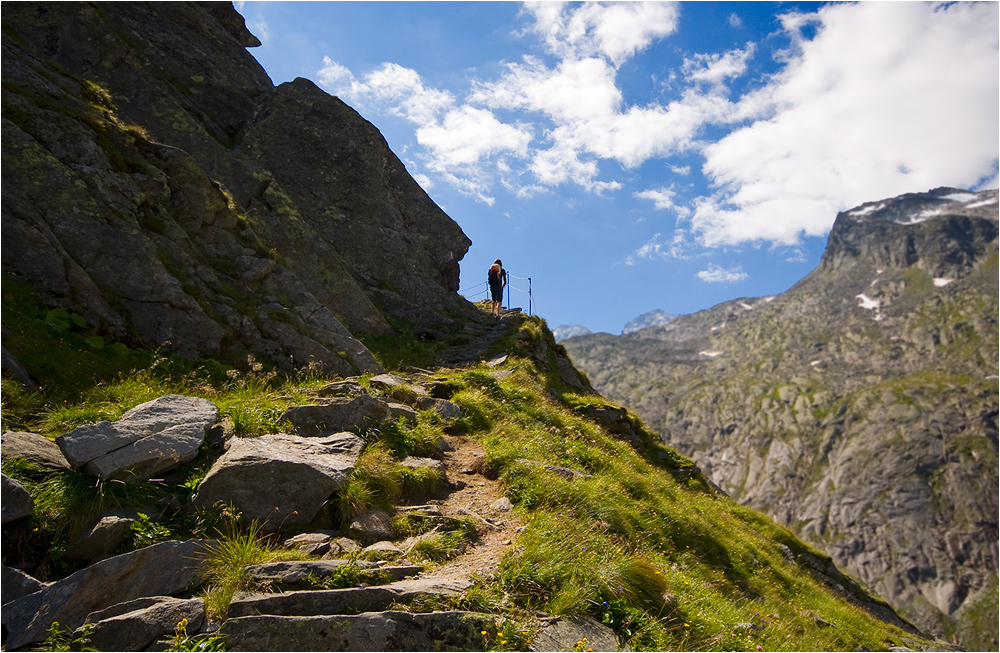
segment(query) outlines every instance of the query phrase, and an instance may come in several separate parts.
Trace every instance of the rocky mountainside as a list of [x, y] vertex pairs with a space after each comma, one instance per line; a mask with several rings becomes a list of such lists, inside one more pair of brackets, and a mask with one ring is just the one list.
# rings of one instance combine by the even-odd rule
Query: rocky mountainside
[[376, 129], [345, 104], [302, 78], [276, 87], [246, 49], [260, 44], [229, 3], [26, 3], [3, 4], [2, 266], [4, 279], [26, 282], [42, 292], [46, 303], [81, 317], [94, 336], [190, 357], [236, 358], [249, 352], [286, 367], [314, 362], [343, 375], [380, 367], [352, 333], [388, 334], [401, 325], [427, 335], [479, 316], [458, 294], [459, 263], [471, 242], [412, 179]]
[[764, 511], [821, 549], [916, 623], [978, 651], [997, 647], [998, 329], [997, 191], [974, 193], [945, 188], [868, 203], [838, 215], [819, 267], [788, 291], [776, 297], [737, 300], [620, 338], [604, 334], [569, 339], [562, 344], [600, 392], [636, 411], [671, 446], [692, 457], [714, 481], [738, 501]]
[[660, 309], [655, 309], [637, 317], [625, 324], [622, 330], [622, 335], [626, 335], [642, 329], [667, 324], [677, 319], [678, 316], [668, 313]]

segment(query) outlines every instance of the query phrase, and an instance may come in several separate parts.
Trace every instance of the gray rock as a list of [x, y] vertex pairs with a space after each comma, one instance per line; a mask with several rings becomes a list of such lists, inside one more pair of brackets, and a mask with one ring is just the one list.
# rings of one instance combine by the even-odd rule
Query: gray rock
[[448, 400], [444, 399], [429, 397], [423, 397], [418, 400], [418, 407], [422, 410], [433, 409], [438, 415], [444, 419], [452, 419], [461, 416], [461, 408], [456, 404]]
[[230, 440], [228, 450], [213, 466], [201, 483], [193, 501], [196, 506], [211, 507], [218, 502], [233, 503], [239, 510], [245, 520], [256, 520], [265, 532], [272, 532], [283, 526], [288, 527], [307, 525], [314, 519], [330, 496], [346, 483], [363, 446], [363, 441], [353, 434], [344, 432], [320, 437], [305, 437], [284, 434], [264, 435], [253, 438], [235, 438]]
[[386, 373], [374, 376], [369, 380], [369, 384], [374, 390], [387, 391], [397, 388], [410, 388], [409, 383], [404, 379], [395, 375]]
[[401, 555], [405, 552], [391, 541], [379, 541], [368, 546], [363, 549], [363, 553], [369, 553], [384, 554], [391, 557]]
[[47, 584], [38, 580], [18, 569], [3, 565], [0, 569], [2, 572], [2, 587], [0, 587], [0, 595], [3, 605], [43, 589]]
[[147, 478], [185, 463], [195, 458], [209, 428], [217, 422], [218, 408], [208, 400], [177, 395], [168, 395], [134, 407], [113, 423], [106, 421], [79, 427], [57, 438], [56, 442], [74, 468], [85, 467], [88, 472], [105, 479]]
[[69, 463], [57, 445], [43, 435], [27, 432], [7, 431], [0, 438], [3, 458], [23, 458], [46, 467], [66, 470], [71, 468]]
[[323, 397], [330, 397], [342, 395], [359, 395], [364, 393], [364, 390], [358, 381], [345, 380], [341, 381], [335, 382], [326, 385], [316, 391], [318, 396]]
[[398, 421], [401, 417], [407, 424], [411, 425], [415, 424], [417, 420], [417, 411], [408, 405], [392, 402], [388, 402], [388, 406], [390, 410], [392, 421]]
[[589, 617], [562, 617], [541, 629], [537, 632], [533, 641], [533, 649], [539, 651], [568, 651], [579, 650], [578, 643], [586, 640], [586, 644], [582, 650], [605, 651], [619, 651], [620, 644], [614, 632], [607, 626]]
[[[246, 570], [255, 581], [283, 589], [291, 589], [295, 588], [308, 589], [307, 578], [313, 578], [319, 580], [335, 573], [340, 569], [351, 564], [349, 560], [339, 559], [322, 560], [284, 561], [247, 566]], [[372, 563], [357, 563], [363, 567], [377, 567]]]
[[2, 499], [0, 499], [0, 513], [3, 524], [28, 516], [33, 512], [34, 502], [30, 495], [19, 482], [5, 475], [2, 475]]
[[434, 596], [451, 597], [459, 596], [472, 585], [469, 581], [456, 579], [412, 579], [373, 587], [310, 591], [296, 591], [278, 594], [240, 593], [234, 596], [227, 617], [232, 618], [258, 614], [296, 616], [341, 614], [347, 612], [364, 612], [382, 610], [396, 602], [406, 602], [418, 597]]
[[494, 510], [501, 512], [509, 512], [513, 509], [513, 505], [509, 498], [503, 497], [489, 505]]
[[47, 629], [57, 620], [63, 629], [75, 629], [81, 626], [90, 613], [136, 598], [176, 594], [195, 588], [203, 582], [207, 548], [212, 542], [205, 540], [191, 540], [186, 542], [168, 541], [97, 562], [39, 591], [16, 600], [4, 606], [2, 613], [3, 626], [8, 634], [5, 644], [9, 651], [45, 639]]
[[446, 466], [442, 461], [431, 458], [412, 456], [407, 456], [398, 463], [401, 465], [410, 468], [426, 468], [441, 473], [442, 475], [446, 473]]
[[486, 641], [492, 641], [497, 631], [495, 617], [480, 613], [458, 612], [410, 613], [404, 611], [351, 615], [317, 616], [286, 616], [276, 617], [261, 615], [231, 618], [222, 627], [221, 631], [232, 651], [292, 650], [315, 651], [463, 651], [483, 650]]
[[357, 540], [371, 543], [382, 540], [390, 539], [395, 536], [390, 517], [385, 511], [375, 510], [361, 515], [352, 521], [349, 527], [350, 534]]
[[121, 545], [129, 531], [131, 525], [136, 520], [117, 515], [105, 515], [85, 527], [69, 541], [63, 554], [65, 558], [73, 560], [88, 560], [111, 554]]
[[329, 403], [297, 406], [287, 408], [281, 416], [281, 421], [287, 421], [303, 431], [359, 431], [392, 420], [392, 413], [386, 401], [367, 395], [362, 395], [352, 399], [334, 400]]
[[[157, 597], [151, 605], [144, 605], [148, 601], [140, 601], [130, 605], [113, 606], [110, 611], [118, 614], [108, 614], [104, 611], [92, 613], [87, 617], [87, 622], [92, 624], [89, 634], [89, 644], [99, 651], [144, 651], [161, 637], [173, 635], [179, 622], [187, 619], [186, 632], [192, 635], [200, 630], [204, 622], [204, 600], [200, 598], [182, 599], [167, 597]], [[82, 634], [82, 629], [78, 629], [76, 634]]]

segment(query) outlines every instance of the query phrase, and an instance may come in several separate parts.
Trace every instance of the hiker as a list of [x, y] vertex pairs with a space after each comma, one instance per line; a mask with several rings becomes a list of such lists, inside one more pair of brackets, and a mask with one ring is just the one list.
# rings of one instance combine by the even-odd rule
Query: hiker
[[491, 294], [492, 302], [492, 315], [499, 319], [502, 306], [503, 289], [507, 284], [507, 273], [502, 267], [502, 262], [498, 257], [490, 268], [488, 274], [488, 283]]

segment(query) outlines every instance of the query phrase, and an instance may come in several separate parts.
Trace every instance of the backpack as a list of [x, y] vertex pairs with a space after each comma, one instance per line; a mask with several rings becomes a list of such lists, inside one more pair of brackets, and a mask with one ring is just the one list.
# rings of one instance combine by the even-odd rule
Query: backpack
[[499, 265], [494, 265], [490, 267], [488, 275], [488, 281], [490, 286], [501, 286], [501, 269]]

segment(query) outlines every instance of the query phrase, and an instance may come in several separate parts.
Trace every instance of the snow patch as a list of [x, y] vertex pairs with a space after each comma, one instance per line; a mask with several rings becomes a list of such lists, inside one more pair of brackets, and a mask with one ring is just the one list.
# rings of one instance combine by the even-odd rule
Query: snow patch
[[769, 296], [763, 298], [763, 301], [767, 303], [771, 303], [775, 298], [776, 300], [776, 296]]
[[856, 295], [856, 298], [860, 300], [859, 307], [868, 310], [879, 310], [881, 303], [879, 300], [869, 298], [867, 295], [863, 294]]
[[738, 305], [747, 311], [752, 310], [755, 308], [753, 306], [742, 302]]
[[936, 287], [944, 287], [953, 282], [955, 279], [947, 278], [933, 278], [933, 282]]
[[816, 360], [811, 362], [810, 361], [810, 366], [815, 366], [820, 365], [822, 361], [820, 360]]
[[885, 203], [879, 203], [874, 205], [864, 206], [852, 211], [847, 215], [858, 216], [864, 216], [877, 211], [885, 207]]
[[699, 354], [700, 355], [711, 357], [716, 357], [724, 353], [723, 351], [703, 351], [699, 352]]
[[977, 199], [978, 195], [972, 193], [962, 192], [957, 193], [953, 193], [942, 197], [946, 199], [959, 202], [967, 203], [973, 200]]
[[898, 220], [894, 222], [900, 225], [907, 226], [919, 224], [944, 213], [944, 209], [937, 208], [939, 209], [927, 209], [917, 214], [910, 217], [906, 220]]
[[992, 205], [997, 203], [997, 201], [993, 199], [987, 199], [972, 203], [968, 203], [965, 207], [969, 209]]
[[714, 332], [720, 329], [721, 329], [725, 328], [726, 324], [727, 323], [725, 323], [718, 325], [710, 327], [710, 331]]

